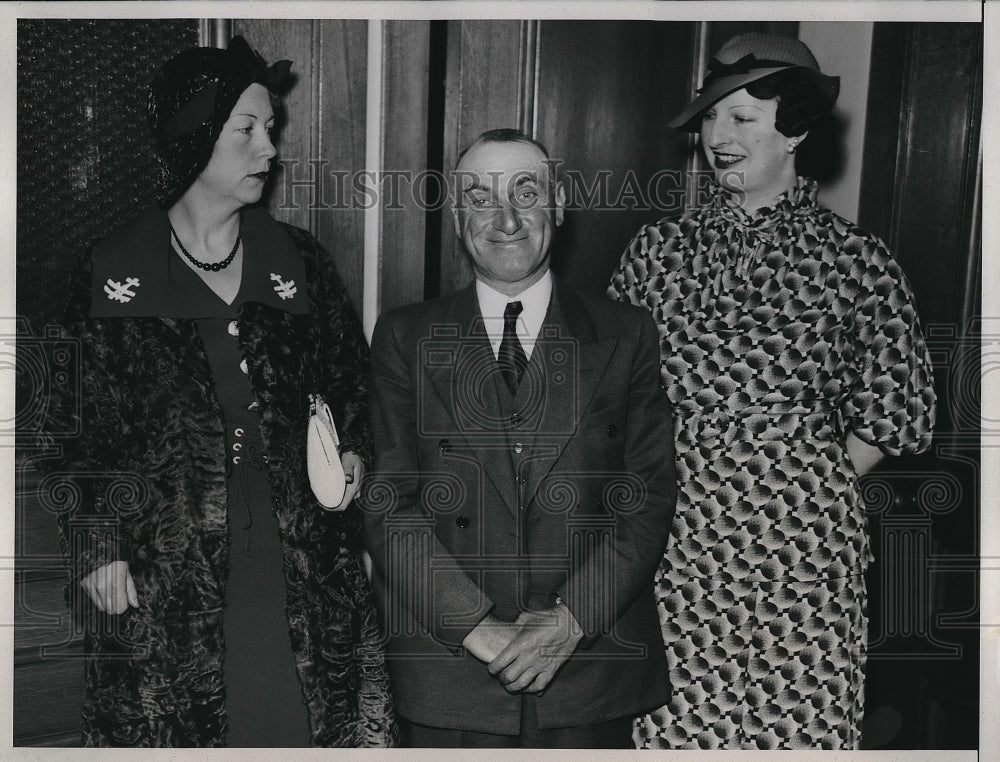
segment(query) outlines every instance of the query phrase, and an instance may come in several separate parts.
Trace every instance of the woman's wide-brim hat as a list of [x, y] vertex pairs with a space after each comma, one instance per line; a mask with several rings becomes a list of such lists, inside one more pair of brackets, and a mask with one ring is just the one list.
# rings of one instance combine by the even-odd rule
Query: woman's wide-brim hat
[[243, 37], [235, 35], [226, 49], [195, 47], [187, 49], [165, 63], [154, 77], [150, 85], [147, 107], [148, 123], [157, 141], [157, 150], [160, 163], [160, 204], [167, 208], [185, 192], [207, 165], [223, 126], [243, 92], [253, 83], [260, 83], [273, 93], [280, 93], [289, 80], [290, 61], [284, 60], [268, 66], [260, 55], [250, 47]]
[[719, 50], [708, 65], [709, 71], [696, 98], [677, 116], [668, 123], [670, 127], [696, 133], [700, 128], [700, 115], [724, 96], [743, 88], [748, 84], [785, 70], [798, 69], [819, 88], [832, 104], [839, 94], [840, 77], [823, 75], [817, 61], [807, 46], [797, 39], [761, 33], [745, 33], [731, 38]]

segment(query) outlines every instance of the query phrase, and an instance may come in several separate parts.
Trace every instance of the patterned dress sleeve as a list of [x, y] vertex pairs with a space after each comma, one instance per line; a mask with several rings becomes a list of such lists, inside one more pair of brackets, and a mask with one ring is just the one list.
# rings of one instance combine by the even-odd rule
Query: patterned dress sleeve
[[658, 298], [657, 278], [664, 270], [657, 256], [659, 251], [670, 237], [676, 234], [677, 226], [673, 223], [662, 220], [657, 223], [645, 226], [632, 238], [621, 258], [618, 268], [613, 274], [606, 294], [611, 299], [652, 309]]
[[845, 428], [866, 443], [877, 447], [888, 455], [919, 453], [929, 448], [935, 417], [936, 399], [932, 384], [932, 369], [915, 306], [913, 292], [900, 267], [881, 240], [856, 229], [843, 243], [842, 250], [852, 261], [851, 277], [857, 281], [852, 332], [855, 374], [841, 404], [840, 411]]

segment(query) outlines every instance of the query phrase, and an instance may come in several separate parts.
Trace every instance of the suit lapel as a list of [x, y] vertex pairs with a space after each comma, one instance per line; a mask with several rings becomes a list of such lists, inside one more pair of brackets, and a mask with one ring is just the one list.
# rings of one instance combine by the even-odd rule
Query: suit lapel
[[579, 298], [568, 288], [554, 280], [550, 307], [535, 347], [529, 369], [535, 382], [543, 381], [540, 403], [523, 383], [515, 400], [515, 407], [529, 408], [538, 405], [538, 423], [531, 443], [533, 456], [524, 466], [525, 506], [530, 505], [543, 481], [558, 461], [578, 427], [580, 418], [588, 406], [603, 377], [618, 340], [616, 336], [598, 339], [588, 313]]
[[447, 356], [450, 361], [423, 366], [431, 384], [451, 419], [454, 437], [444, 437], [452, 441], [454, 457], [472, 457], [479, 463], [513, 515], [518, 514], [518, 498], [513, 466], [508, 453], [505, 426], [507, 411], [497, 388], [498, 368], [487, 336], [474, 285], [457, 293], [447, 313], [444, 326], [433, 326], [441, 340], [442, 358]]

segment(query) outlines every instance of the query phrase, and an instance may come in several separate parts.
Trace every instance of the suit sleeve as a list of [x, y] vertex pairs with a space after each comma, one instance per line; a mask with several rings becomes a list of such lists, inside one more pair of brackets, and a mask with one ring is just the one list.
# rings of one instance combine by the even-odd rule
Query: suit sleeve
[[677, 496], [673, 426], [670, 404], [660, 384], [660, 360], [656, 329], [649, 314], [638, 314], [639, 326], [631, 362], [627, 422], [625, 432], [625, 469], [639, 487], [640, 495], [624, 500], [607, 499], [606, 504], [614, 519], [613, 533], [596, 545], [571, 575], [560, 595], [584, 631], [581, 647], [586, 648], [601, 636], [613, 632], [614, 623], [652, 582], [669, 536]]
[[391, 314], [380, 317], [373, 334], [370, 407], [375, 449], [375, 468], [365, 499], [365, 528], [367, 545], [374, 564], [376, 586], [382, 594], [389, 634], [407, 626], [404, 620], [411, 616], [441, 644], [458, 647], [472, 628], [493, 608], [493, 602], [461, 568], [435, 535], [433, 519], [422, 503], [418, 421], [419, 395], [417, 348], [401, 341]]

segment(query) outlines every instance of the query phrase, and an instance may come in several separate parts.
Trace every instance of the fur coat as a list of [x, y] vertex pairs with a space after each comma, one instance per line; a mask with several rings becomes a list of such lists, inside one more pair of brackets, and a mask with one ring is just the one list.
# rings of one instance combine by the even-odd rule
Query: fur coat
[[[81, 378], [69, 378], [56, 405], [78, 425], [79, 436], [67, 444], [64, 467], [76, 486], [76, 509], [64, 511], [60, 524], [71, 565], [71, 592], [79, 603], [88, 603], [77, 582], [91, 571], [115, 559], [127, 559], [141, 603], [120, 616], [103, 615], [84, 604], [87, 652], [83, 716], [85, 744], [170, 747], [225, 745], [226, 733], [223, 669], [225, 642], [222, 627], [230, 538], [226, 507], [226, 452], [223, 411], [215, 392], [208, 359], [194, 319], [144, 316], [100, 317], [112, 308], [100, 298], [104, 275], [118, 263], [133, 269], [168, 256], [169, 234], [165, 212], [152, 210], [93, 249], [75, 282], [67, 326], [81, 342]], [[294, 259], [309, 303], [299, 315], [262, 302], [246, 301], [238, 310], [239, 342], [260, 414], [260, 428], [282, 544], [290, 639], [315, 746], [395, 746], [396, 728], [373, 599], [361, 559], [362, 541], [358, 502], [342, 513], [324, 511], [310, 492], [305, 457], [310, 392], [322, 392], [334, 411], [344, 448], [371, 460], [366, 404], [368, 352], [362, 330], [329, 256], [306, 231], [276, 222], [260, 210], [247, 210], [243, 219], [244, 243]]]

